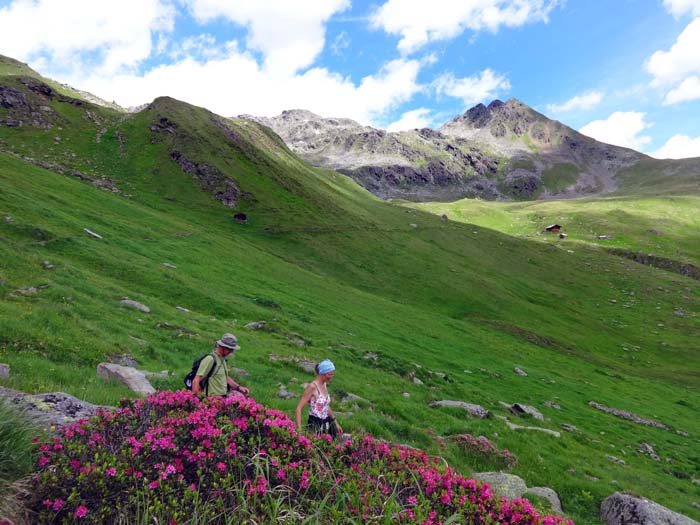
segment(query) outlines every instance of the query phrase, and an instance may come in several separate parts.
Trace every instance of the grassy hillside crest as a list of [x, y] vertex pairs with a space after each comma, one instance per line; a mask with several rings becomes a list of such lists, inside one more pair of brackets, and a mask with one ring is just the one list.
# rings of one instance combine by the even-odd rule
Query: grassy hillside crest
[[[700, 287], [697, 280], [610, 254], [598, 236], [613, 231], [610, 245], [637, 251], [641, 239], [667, 258], [697, 264], [697, 192], [674, 195], [674, 188], [691, 188], [697, 182], [688, 162], [662, 180], [669, 190], [663, 200], [644, 194], [644, 187], [657, 187], [653, 169], [629, 176], [629, 188], [640, 186], [636, 196], [502, 205], [480, 201], [408, 207], [383, 202], [338, 173], [310, 167], [295, 156], [273, 132], [251, 121], [223, 117], [164, 96], [134, 115], [96, 105], [73, 94], [37, 89], [30, 72], [2, 63], [0, 86], [17, 101], [0, 107], [0, 189], [0, 362], [10, 364], [11, 374], [0, 385], [29, 392], [63, 391], [94, 403], [117, 405], [121, 396], [134, 397], [125, 387], [97, 378], [94, 366], [124, 353], [135, 358], [143, 370], [170, 370], [170, 377], [153, 382], [158, 389], [178, 389], [194, 358], [208, 351], [221, 333], [233, 331], [242, 343], [233, 365], [250, 372], [242, 381], [262, 404], [291, 415], [297, 401], [277, 398], [280, 385], [297, 394], [311, 377], [294, 360], [332, 358], [338, 370], [330, 391], [345, 430], [414, 446], [441, 457], [462, 474], [498, 468], [458, 446], [459, 434], [482, 435], [518, 458], [511, 471], [532, 486], [550, 486], [560, 495], [566, 516], [578, 523], [596, 524], [601, 500], [618, 490], [630, 491], [698, 520], [700, 464], [699, 386]], [[561, 432], [558, 438], [540, 431], [512, 430], [499, 418], [471, 419], [462, 409], [429, 407], [437, 400], [458, 400], [481, 405], [509, 422]], [[594, 409], [593, 401], [666, 424], [667, 430], [637, 424]], [[571, 232], [571, 244], [535, 234], [559, 219]], [[546, 420], [514, 417], [501, 403], [535, 405]], [[149, 306], [150, 314], [128, 309], [119, 304], [125, 296]], [[652, 444], [661, 461], [639, 452], [642, 443]], [[264, 331], [243, 328], [252, 321], [267, 321]], [[233, 213], [246, 213], [248, 224], [234, 222]], [[359, 401], [340, 402], [348, 392], [363, 398]]]

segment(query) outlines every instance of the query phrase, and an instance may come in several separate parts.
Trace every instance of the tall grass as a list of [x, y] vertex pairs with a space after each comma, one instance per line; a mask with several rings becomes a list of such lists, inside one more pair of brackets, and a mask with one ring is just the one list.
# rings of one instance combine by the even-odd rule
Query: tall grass
[[4, 517], [17, 519], [21, 507], [19, 503], [20, 496], [24, 495], [26, 489], [22, 480], [32, 472], [37, 456], [36, 446], [31, 442], [35, 438], [39, 438], [43, 435], [42, 431], [20, 411], [0, 398], [0, 519]]

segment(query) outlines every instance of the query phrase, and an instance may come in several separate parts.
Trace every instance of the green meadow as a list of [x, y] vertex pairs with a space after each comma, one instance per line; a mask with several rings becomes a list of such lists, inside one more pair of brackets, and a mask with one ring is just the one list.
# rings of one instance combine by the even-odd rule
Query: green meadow
[[[566, 516], [581, 524], [596, 524], [601, 500], [616, 491], [629, 491], [698, 520], [700, 464], [700, 344], [700, 287], [697, 280], [610, 254], [609, 247], [656, 254], [686, 263], [698, 263], [698, 193], [656, 196], [642, 191], [593, 200], [498, 203], [479, 201], [404, 206], [379, 200], [340, 174], [310, 167], [295, 157], [275, 134], [251, 122], [227, 119], [165, 97], [135, 115], [54, 98], [45, 100], [25, 88], [18, 71], [5, 64], [0, 83], [24, 93], [31, 104], [48, 106], [43, 115], [49, 126], [0, 127], [0, 361], [11, 366], [11, 376], [0, 385], [29, 392], [63, 391], [94, 403], [114, 405], [131, 391], [95, 376], [96, 364], [126, 353], [136, 359], [143, 370], [171, 372], [168, 378], [152, 381], [158, 389], [178, 389], [193, 360], [209, 350], [222, 332], [235, 332], [242, 346], [232, 365], [250, 373], [240, 378], [257, 401], [292, 414], [297, 401], [278, 398], [280, 384], [299, 395], [310, 378], [293, 360], [331, 358], [338, 368], [330, 392], [344, 429], [418, 447], [441, 457], [464, 474], [499, 468], [460, 450], [454, 439], [459, 434], [483, 435], [518, 458], [511, 471], [531, 486], [550, 486], [560, 495]], [[636, 424], [590, 407], [590, 400], [666, 424], [668, 430]], [[483, 405], [493, 417], [473, 420], [461, 409], [428, 407], [435, 400], [456, 400]], [[514, 417], [501, 403], [533, 405], [541, 411], [546, 421]], [[223, 175], [238, 185], [235, 207], [226, 207], [213, 196], [227, 189]], [[513, 423], [559, 431], [559, 438], [536, 430], [512, 430], [497, 416], [508, 416]], [[570, 236], [565, 240], [541, 231], [547, 224], [560, 223]], [[175, 150], [200, 168], [187, 174], [171, 155]], [[148, 305], [150, 314], [123, 307], [123, 297]], [[639, 452], [641, 442], [652, 445], [661, 462]], [[262, 331], [244, 328], [252, 321], [267, 321]], [[247, 225], [232, 220], [237, 211], [249, 216]], [[364, 399], [339, 403], [347, 392]], [[118, 190], [100, 189], [88, 177]], [[0, 106], [0, 120], [11, 112]]]

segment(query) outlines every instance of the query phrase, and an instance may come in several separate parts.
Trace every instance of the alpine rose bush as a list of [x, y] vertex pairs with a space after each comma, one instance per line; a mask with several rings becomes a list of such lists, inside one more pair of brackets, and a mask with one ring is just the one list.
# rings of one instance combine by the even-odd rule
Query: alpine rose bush
[[470, 434], [458, 434], [456, 438], [458, 446], [464, 453], [479, 463], [489, 465], [496, 469], [509, 469], [517, 466], [517, 457], [507, 449], [500, 449], [484, 436], [480, 436], [476, 437]]
[[185, 390], [174, 392], [158, 392], [143, 400], [125, 401], [113, 412], [101, 412], [90, 421], [84, 420], [63, 429], [63, 436], [41, 445], [34, 490], [27, 502], [36, 523], [148, 523], [187, 524], [332, 522], [337, 523], [414, 523], [437, 525], [454, 516], [458, 523], [472, 524], [551, 525], [572, 523], [559, 517], [538, 515], [527, 500], [507, 500], [495, 497], [488, 486], [458, 475], [421, 451], [382, 442], [369, 436], [340, 443], [321, 437], [308, 438], [295, 432], [293, 421], [284, 414], [242, 396], [223, 398], [200, 398]]

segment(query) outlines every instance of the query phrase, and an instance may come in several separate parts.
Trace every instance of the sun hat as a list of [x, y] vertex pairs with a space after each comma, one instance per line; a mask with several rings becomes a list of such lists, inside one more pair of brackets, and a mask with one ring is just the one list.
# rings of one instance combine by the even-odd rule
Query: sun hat
[[322, 361], [317, 365], [318, 374], [326, 374], [331, 372], [335, 370], [335, 366], [334, 365], [329, 359], [326, 359]]
[[226, 348], [233, 350], [237, 350], [241, 347], [238, 345], [236, 336], [230, 333], [226, 333], [217, 341], [217, 345]]

